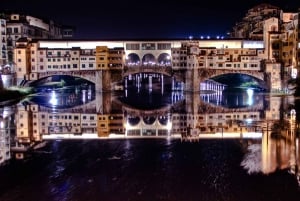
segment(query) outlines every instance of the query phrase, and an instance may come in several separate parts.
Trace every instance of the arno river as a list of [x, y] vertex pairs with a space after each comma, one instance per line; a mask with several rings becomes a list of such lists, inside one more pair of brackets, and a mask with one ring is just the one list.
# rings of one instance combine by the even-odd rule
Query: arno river
[[110, 93], [98, 93], [87, 86], [83, 88], [75, 87], [57, 90], [43, 90], [14, 104], [1, 106], [1, 134], [0, 201], [121, 201], [152, 201], [156, 200], [175, 201], [298, 201], [300, 197], [300, 175], [299, 170], [300, 156], [298, 125], [298, 116], [300, 112], [293, 96], [273, 96], [245, 90], [230, 92], [223, 91], [213, 94], [185, 93], [181, 91], [166, 92], [159, 90], [129, 90]]

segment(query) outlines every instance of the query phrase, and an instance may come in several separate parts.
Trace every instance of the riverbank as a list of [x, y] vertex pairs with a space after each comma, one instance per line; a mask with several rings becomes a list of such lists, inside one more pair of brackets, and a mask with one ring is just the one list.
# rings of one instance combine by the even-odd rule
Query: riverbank
[[13, 87], [11, 88], [7, 88], [0, 90], [0, 105], [5, 105], [12, 104], [20, 100], [28, 95], [32, 92], [31, 88], [23, 88]]

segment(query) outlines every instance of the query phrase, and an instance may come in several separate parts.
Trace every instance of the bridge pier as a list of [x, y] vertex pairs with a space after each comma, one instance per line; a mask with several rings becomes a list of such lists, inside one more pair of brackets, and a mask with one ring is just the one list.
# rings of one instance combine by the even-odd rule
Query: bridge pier
[[103, 86], [102, 83], [102, 71], [96, 71], [95, 74], [95, 89], [98, 93], [98, 91], [102, 91]]
[[148, 77], [149, 91], [152, 91], [152, 76], [150, 74]]
[[162, 73], [161, 78], [161, 94], [165, 93], [164, 92], [164, 76]]
[[200, 77], [198, 75], [198, 69], [189, 69], [186, 71], [185, 78], [185, 91], [195, 92], [199, 92], [200, 90]]

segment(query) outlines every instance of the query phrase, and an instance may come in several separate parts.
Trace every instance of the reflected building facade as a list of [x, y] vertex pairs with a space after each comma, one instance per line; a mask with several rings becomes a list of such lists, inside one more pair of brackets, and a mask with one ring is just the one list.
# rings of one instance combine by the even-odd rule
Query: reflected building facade
[[[147, 110], [139, 109], [127, 104], [125, 104], [112, 93], [98, 93], [94, 91], [88, 92], [93, 94], [86, 100], [87, 92], [73, 93], [66, 95], [63, 93], [52, 91], [51, 93], [47, 93], [44, 98], [37, 99], [33, 98], [28, 102], [18, 103], [15, 118], [16, 120], [17, 136], [20, 142], [40, 141], [46, 136], [54, 134], [58, 134], [63, 135], [72, 134], [79, 136], [86, 134], [94, 134], [99, 138], [104, 137], [117, 136], [121, 137], [134, 136], [168, 136], [181, 137], [182, 133], [191, 134], [189, 129], [193, 129], [193, 133], [199, 135], [214, 134], [218, 133], [261, 132], [274, 126], [274, 122], [283, 120], [285, 114], [282, 112], [285, 106], [293, 102], [293, 98], [272, 97], [266, 102], [262, 94], [251, 93], [252, 95], [246, 92], [239, 96], [232, 99], [219, 95], [180, 92], [176, 91], [171, 94], [172, 100], [172, 104], [155, 109]], [[209, 98], [204, 96], [212, 96]]]
[[180, 140], [184, 143], [204, 139], [241, 139], [246, 145], [246, 153], [241, 165], [250, 173], [261, 172], [268, 174], [278, 169], [289, 169], [291, 174], [295, 174], [299, 178], [299, 167], [300, 159], [299, 138], [296, 134], [295, 110], [288, 108], [287, 105], [291, 105], [294, 97], [267, 96], [260, 94], [246, 92], [239, 97], [234, 98], [235, 105], [228, 106], [228, 98], [220, 97], [208, 98], [196, 93], [187, 93], [173, 92], [169, 97], [178, 96], [177, 100], [166, 106], [150, 110], [137, 109], [134, 105], [124, 104], [115, 93], [98, 93], [91, 91], [90, 98], [86, 99], [88, 92], [77, 92], [74, 88], [73, 92], [54, 91], [45, 94], [46, 98], [30, 98], [12, 107], [7, 107], [3, 112], [3, 117], [1, 123], [1, 156], [2, 163], [11, 158], [11, 150], [15, 158], [24, 158], [27, 152], [34, 150], [36, 146], [50, 140], [87, 139], [99, 140], [104, 139], [125, 139], [156, 138]]
[[[23, 158], [23, 151], [49, 140], [67, 139], [127, 139], [152, 138], [180, 139], [184, 142], [190, 142], [203, 139], [245, 139], [247, 151], [241, 164], [249, 173], [262, 172], [266, 174], [272, 173], [277, 169], [290, 169], [290, 173], [295, 174], [299, 180], [300, 173], [298, 169], [300, 164], [299, 136], [295, 135], [295, 111], [283, 107], [283, 101], [287, 105], [293, 101], [293, 97], [269, 97], [267, 102], [257, 94], [247, 98], [242, 98], [240, 107], [226, 107], [221, 104], [224, 100], [217, 104], [211, 98], [209, 103], [203, 95], [191, 93], [176, 94], [179, 98], [170, 105], [152, 110], [142, 110], [123, 103], [113, 93], [97, 93], [91, 96], [94, 97], [83, 104], [73, 101], [74, 107], [64, 108], [63, 105], [68, 103], [67, 99], [73, 99], [82, 100], [85, 95], [81, 92], [74, 96], [67, 96], [57, 93], [56, 98], [56, 104], [43, 105], [33, 101], [24, 102], [15, 108], [15, 114], [11, 113], [16, 121], [16, 142], [12, 148], [17, 157]], [[2, 154], [10, 150], [7, 143], [6, 147], [2, 145]], [[253, 104], [249, 105], [249, 98], [254, 98]], [[8, 134], [2, 135], [2, 139], [7, 139]], [[53, 97], [53, 93], [48, 93], [48, 95]], [[219, 100], [223, 97], [214, 97]], [[51, 101], [50, 96], [46, 100]], [[10, 158], [10, 154], [5, 156]]]
[[299, 12], [286, 12], [275, 6], [267, 4], [261, 4], [248, 10], [242, 21], [234, 26], [229, 38], [222, 38], [212, 39], [208, 38], [173, 40], [97, 40], [93, 41], [87, 40], [56, 40], [42, 39], [34, 40], [23, 38], [17, 40], [14, 50], [16, 69], [16, 84], [20, 85], [42, 79], [59, 74], [64, 75], [66, 74], [87, 79], [94, 83], [99, 91], [108, 91], [120, 88], [120, 82], [125, 89], [128, 83], [135, 83], [138, 87], [144, 78], [142, 73], [153, 73], [147, 76], [148, 83], [152, 87], [154, 77], [159, 75], [162, 85], [164, 85], [165, 76], [172, 76], [172, 89], [181, 88], [187, 91], [196, 91], [203, 90], [201, 83], [213, 77], [231, 73], [250, 75], [266, 83], [265, 89], [272, 92], [289, 92], [289, 79], [296, 78], [299, 67]]
[[14, 114], [15, 108], [11, 107], [7, 106], [9, 107], [2, 107], [0, 110], [1, 114], [0, 115], [0, 165], [5, 163], [6, 162], [11, 159], [11, 147], [15, 145], [10, 144], [15, 140], [13, 139], [15, 135]]

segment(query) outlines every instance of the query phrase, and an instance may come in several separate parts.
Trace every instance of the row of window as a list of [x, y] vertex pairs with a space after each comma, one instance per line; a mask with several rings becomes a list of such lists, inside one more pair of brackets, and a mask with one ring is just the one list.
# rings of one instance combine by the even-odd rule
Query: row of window
[[[146, 50], [156, 50], [156, 47], [157, 49], [158, 50], [170, 50], [171, 48], [171, 43], [141, 43], [142, 44], [138, 43], [127, 43], [126, 46], [126, 50], [141, 50], [139, 49]], [[156, 46], [157, 44], [157, 47]]]
[[[213, 63], [209, 63], [209, 67], [227, 67], [231, 68], [229, 67], [240, 68], [241, 66], [241, 65], [239, 62], [238, 64], [234, 63], [235, 64], [226, 63], [225, 65], [222, 63], [215, 64]], [[194, 63], [187, 63], [189, 64], [183, 63], [179, 63], [181, 62], [175, 63], [176, 62], [172, 63], [172, 66], [175, 67], [186, 67], [186, 66], [190, 67], [194, 67], [197, 65]], [[259, 65], [255, 63], [249, 63], [251, 64], [244, 63], [243, 67], [246, 68], [250, 67], [251, 68], [255, 68], [259, 67]], [[204, 67], [204, 63], [198, 63], [198, 66], [202, 67], [203, 65]]]
[[[236, 114], [232, 114], [234, 115], [228, 115], [222, 116], [224, 115], [218, 115], [217, 117], [212, 115], [209, 115], [208, 119], [217, 119], [215, 118], [220, 119], [227, 118], [231, 119], [229, 118], [234, 118], [234, 119], [242, 117], [243, 119], [250, 118], [255, 118], [259, 117], [255, 114], [240, 114], [242, 115]], [[203, 120], [206, 118], [203, 116], [186, 116], [180, 115], [182, 116], [173, 116], [172, 120]]]

